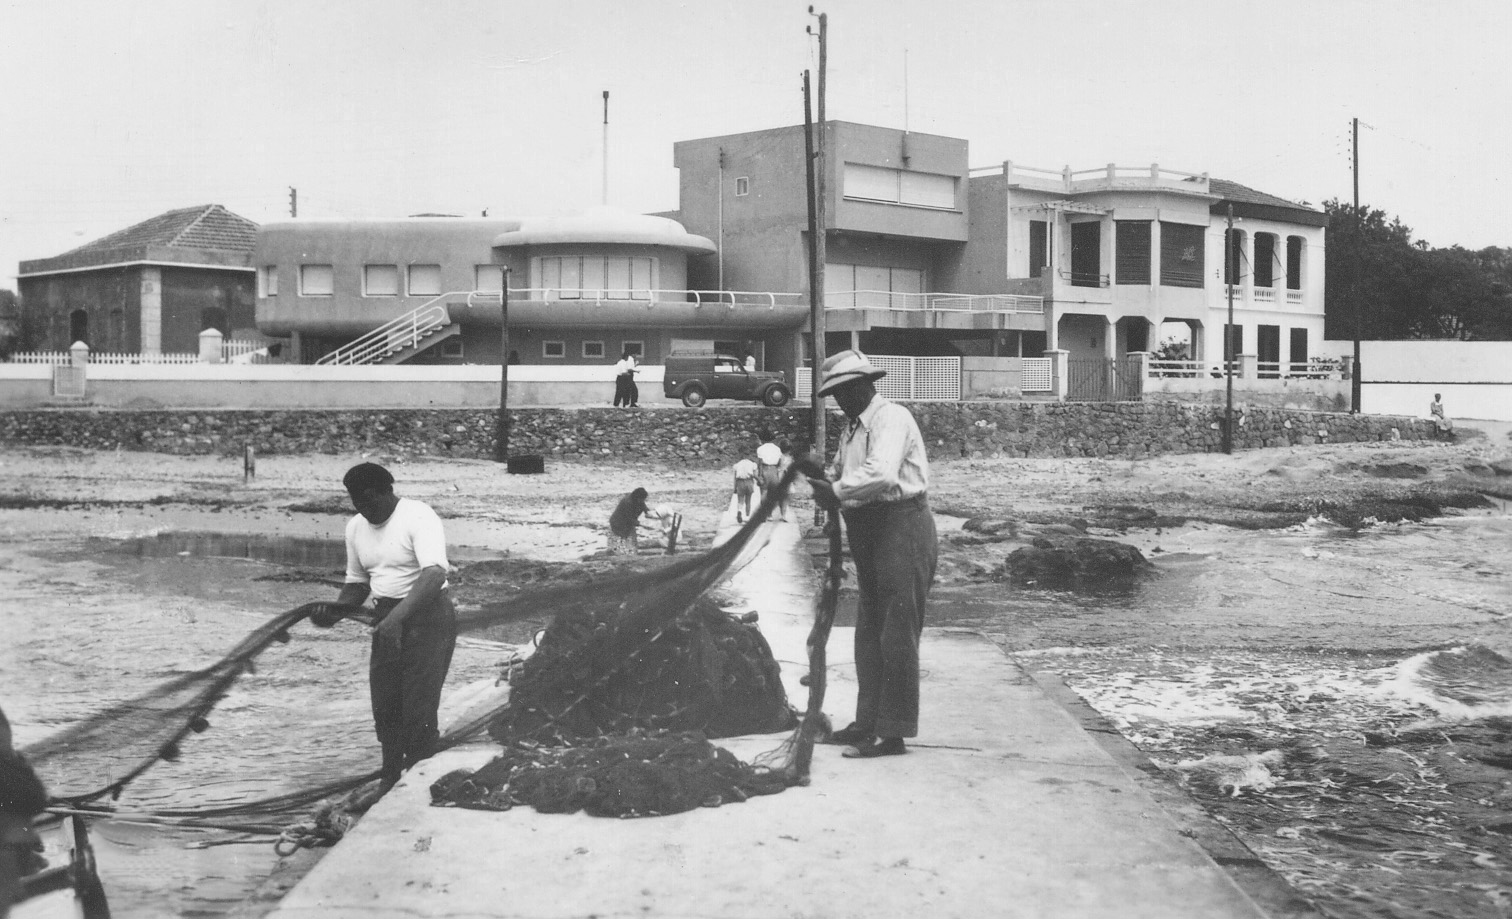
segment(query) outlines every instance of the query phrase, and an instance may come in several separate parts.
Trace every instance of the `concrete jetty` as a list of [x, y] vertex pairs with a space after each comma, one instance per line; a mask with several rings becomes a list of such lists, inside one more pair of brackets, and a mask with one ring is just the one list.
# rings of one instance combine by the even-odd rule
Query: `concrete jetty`
[[[527, 807], [501, 813], [430, 807], [429, 784], [452, 769], [480, 767], [497, 753], [489, 744], [452, 750], [414, 768], [270, 913], [277, 919], [364, 917], [561, 917], [717, 917], [731, 919], [786, 917], [1045, 917], [1049, 919], [1246, 919], [1310, 915], [1304, 903], [1194, 806], [1138, 770], [1142, 759], [1084, 728], [1091, 716], [1019, 667], [986, 638], [968, 631], [924, 630], [921, 730], [906, 756], [846, 761], [834, 745], [816, 749], [811, 784], [771, 796], [665, 817], [624, 820], [538, 813]], [[734, 608], [758, 610], [761, 627], [782, 666], [788, 696], [800, 710], [808, 693], [797, 681], [807, 669], [805, 646], [817, 585], [794, 522], [767, 524], [767, 546], [727, 587]], [[838, 726], [849, 722], [855, 699], [851, 628], [836, 628], [829, 644], [829, 684], [825, 708]], [[779, 746], [785, 734], [718, 740], [745, 761]]]

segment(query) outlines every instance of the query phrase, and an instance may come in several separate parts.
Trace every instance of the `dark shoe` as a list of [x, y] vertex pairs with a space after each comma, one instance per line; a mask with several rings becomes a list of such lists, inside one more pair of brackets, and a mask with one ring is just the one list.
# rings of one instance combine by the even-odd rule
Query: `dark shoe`
[[861, 728], [853, 722], [852, 724], [840, 730], [832, 732], [824, 742], [829, 744], [844, 745], [869, 744], [875, 740], [875, 736], [872, 731]]
[[907, 750], [903, 738], [888, 738], [874, 739], [865, 743], [856, 744], [841, 752], [844, 758], [871, 758], [906, 754]]

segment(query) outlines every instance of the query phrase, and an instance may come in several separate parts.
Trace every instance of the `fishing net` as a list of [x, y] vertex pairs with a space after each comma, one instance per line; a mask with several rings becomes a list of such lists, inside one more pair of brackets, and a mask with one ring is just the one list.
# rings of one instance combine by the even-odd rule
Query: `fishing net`
[[[840, 557], [835, 554], [810, 642], [810, 713], [780, 748], [751, 766], [709, 743], [710, 738], [790, 730], [798, 719], [786, 699], [770, 648], [756, 627], [722, 611], [704, 595], [761, 550], [760, 529], [800, 474], [822, 475], [817, 463], [796, 461], [741, 528], [715, 549], [653, 570], [625, 572], [574, 585], [518, 593], [506, 601], [459, 616], [459, 631], [475, 631], [517, 618], [524, 611], [551, 621], [538, 647], [511, 680], [511, 701], [452, 728], [439, 740], [442, 751], [489, 733], [506, 751], [482, 770], [436, 783], [435, 802], [470, 807], [530, 804], [547, 811], [576, 810], [621, 816], [662, 814], [764, 794], [806, 781], [812, 744], [822, 730], [823, 644], [833, 616]], [[177, 759], [185, 738], [207, 728], [213, 708], [270, 645], [289, 641], [291, 628], [307, 618], [324, 625], [340, 617], [368, 618], [364, 611], [334, 603], [309, 603], [268, 620], [217, 662], [97, 713], [22, 751], [48, 781], [54, 812], [117, 815], [102, 799], [113, 798], [157, 761]], [[310, 835], [338, 832], [348, 811], [359, 812], [377, 769], [314, 788], [239, 804], [157, 811], [139, 816], [145, 821], [269, 832], [269, 815], [289, 814], [321, 801]]]

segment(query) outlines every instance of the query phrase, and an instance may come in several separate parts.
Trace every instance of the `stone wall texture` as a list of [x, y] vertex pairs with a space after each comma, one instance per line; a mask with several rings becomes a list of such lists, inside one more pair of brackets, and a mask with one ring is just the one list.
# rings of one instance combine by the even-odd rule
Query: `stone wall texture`
[[[0, 412], [0, 441], [8, 445], [55, 445], [182, 454], [240, 454], [249, 445], [260, 455], [311, 453], [377, 453], [484, 458], [493, 457], [497, 413], [477, 410], [207, 411], [113, 411], [50, 409]], [[1063, 456], [1140, 458], [1152, 455], [1220, 451], [1224, 414], [1222, 406], [1164, 403], [959, 402], [907, 404], [918, 420], [932, 458]], [[751, 454], [763, 429], [790, 439], [799, 452], [808, 449], [809, 408], [776, 409], [740, 406], [686, 409], [524, 409], [511, 412], [510, 455], [539, 454], [552, 459], [586, 463], [640, 461], [715, 466]], [[1434, 436], [1429, 421], [1405, 417], [1253, 408], [1235, 412], [1234, 449], [1358, 441], [1422, 440]], [[834, 411], [826, 424], [831, 443], [846, 421]]]

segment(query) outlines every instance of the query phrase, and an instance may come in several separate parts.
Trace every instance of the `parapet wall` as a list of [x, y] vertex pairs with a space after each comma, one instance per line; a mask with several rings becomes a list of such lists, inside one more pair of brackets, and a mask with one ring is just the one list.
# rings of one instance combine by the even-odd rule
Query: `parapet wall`
[[[112, 411], [54, 409], [0, 412], [0, 441], [8, 445], [53, 445], [184, 454], [240, 454], [249, 445], [259, 454], [372, 453], [490, 458], [493, 454], [497, 412], [466, 409], [447, 410], [235, 411]], [[931, 458], [1055, 456], [1138, 457], [1221, 450], [1223, 407], [1160, 403], [952, 402], [908, 404], [921, 424]], [[719, 466], [751, 453], [763, 428], [790, 439], [798, 450], [807, 450], [809, 409], [732, 406], [699, 409], [523, 409], [511, 412], [510, 452], [584, 463], [637, 461]], [[1423, 419], [1274, 409], [1236, 410], [1235, 449], [1357, 441], [1417, 440], [1432, 437], [1431, 423]], [[846, 421], [834, 411], [827, 426], [832, 441]]]

